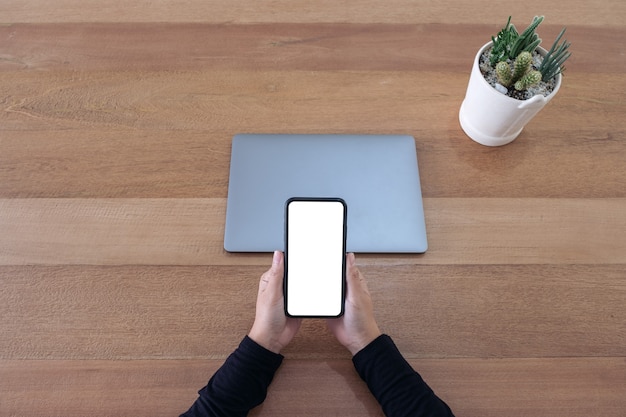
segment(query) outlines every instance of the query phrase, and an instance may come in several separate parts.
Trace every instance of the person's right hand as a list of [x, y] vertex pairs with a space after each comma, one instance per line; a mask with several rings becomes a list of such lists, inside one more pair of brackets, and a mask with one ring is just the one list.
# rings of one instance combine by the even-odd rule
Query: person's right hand
[[367, 285], [363, 276], [356, 266], [355, 261], [355, 255], [350, 252], [347, 256], [346, 280], [347, 285], [344, 315], [339, 318], [327, 320], [327, 326], [341, 344], [344, 346], [354, 355], [382, 334], [381, 333], [375, 320], [373, 310], [373, 305]]

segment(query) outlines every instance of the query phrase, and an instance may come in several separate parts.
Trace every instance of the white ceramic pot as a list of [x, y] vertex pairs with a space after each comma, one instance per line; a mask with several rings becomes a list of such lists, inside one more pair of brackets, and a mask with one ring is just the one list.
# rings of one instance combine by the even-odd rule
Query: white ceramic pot
[[[521, 132], [526, 124], [555, 96], [561, 85], [561, 74], [557, 74], [555, 89], [546, 97], [540, 94], [526, 100], [520, 100], [512, 98], [495, 90], [484, 78], [479, 67], [479, 59], [485, 49], [491, 46], [493, 42], [488, 42], [478, 51], [473, 64], [465, 98], [459, 112], [459, 120], [462, 128], [467, 135], [476, 142], [488, 146], [499, 146], [507, 144], [514, 140]], [[539, 47], [539, 51], [543, 56], [547, 51]]]

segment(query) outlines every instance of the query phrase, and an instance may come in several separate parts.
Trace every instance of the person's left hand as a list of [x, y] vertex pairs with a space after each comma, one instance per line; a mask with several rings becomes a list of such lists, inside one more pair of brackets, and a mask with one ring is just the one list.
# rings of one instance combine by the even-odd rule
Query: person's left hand
[[263, 274], [260, 281], [257, 299], [255, 320], [248, 336], [257, 343], [267, 349], [275, 353], [279, 353], [293, 338], [297, 332], [302, 320], [286, 317], [284, 310], [283, 280], [284, 268], [283, 252], [275, 251], [273, 257], [272, 265], [270, 269]]

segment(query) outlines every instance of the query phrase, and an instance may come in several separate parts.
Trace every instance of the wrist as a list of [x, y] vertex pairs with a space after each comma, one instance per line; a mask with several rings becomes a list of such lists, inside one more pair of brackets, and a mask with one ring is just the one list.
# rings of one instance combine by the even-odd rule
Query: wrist
[[274, 353], [279, 354], [283, 347], [283, 346], [271, 337], [268, 337], [265, 332], [255, 330], [254, 325], [247, 336], [259, 345], [268, 350]]
[[377, 327], [366, 334], [354, 340], [350, 343], [345, 346], [350, 352], [353, 356], [363, 349], [375, 340], [382, 334]]

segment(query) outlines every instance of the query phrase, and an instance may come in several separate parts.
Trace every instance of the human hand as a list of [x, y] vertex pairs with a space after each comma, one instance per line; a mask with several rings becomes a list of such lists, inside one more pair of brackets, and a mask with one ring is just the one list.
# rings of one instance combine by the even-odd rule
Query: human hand
[[279, 353], [293, 338], [297, 332], [301, 324], [301, 320], [287, 317], [284, 312], [283, 278], [284, 270], [283, 252], [275, 251], [270, 269], [261, 276], [257, 298], [255, 320], [248, 336], [257, 343], [267, 349], [275, 353]]
[[347, 261], [346, 276], [347, 286], [344, 315], [339, 318], [327, 320], [327, 325], [329, 329], [335, 336], [339, 342], [343, 345], [354, 355], [382, 334], [381, 333], [374, 318], [373, 305], [367, 285], [363, 276], [356, 266], [355, 261], [355, 256], [352, 252], [347, 255]]

